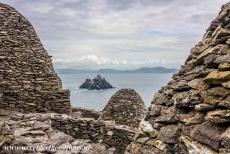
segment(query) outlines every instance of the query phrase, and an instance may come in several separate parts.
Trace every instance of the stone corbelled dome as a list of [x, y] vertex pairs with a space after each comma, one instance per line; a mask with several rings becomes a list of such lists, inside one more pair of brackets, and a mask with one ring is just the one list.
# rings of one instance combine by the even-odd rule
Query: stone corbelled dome
[[204, 39], [191, 49], [191, 52], [185, 63], [177, 74], [174, 75], [172, 80], [157, 93], [155, 94], [150, 111], [142, 122], [132, 144], [127, 149], [126, 153], [144, 153], [155, 153], [159, 154], [163, 153], [204, 154], [215, 154], [220, 153], [225, 154], [230, 153], [230, 3], [228, 3], [222, 7], [222, 9], [218, 16], [211, 24], [203, 38]]
[[0, 3], [0, 108], [15, 110], [26, 112], [46, 112], [50, 111], [57, 112], [70, 112], [69, 90], [63, 90], [60, 79], [54, 71], [50, 57], [42, 45], [33, 27], [28, 20], [19, 13], [13, 8], [7, 5]]
[[125, 125], [134, 127], [138, 127], [139, 123], [140, 123], [141, 119], [143, 119], [147, 110], [141, 98], [137, 92], [131, 89], [121, 89], [113, 95], [104, 109], [103, 108], [102, 115], [102, 119], [105, 120], [114, 120], [116, 124], [121, 125]]

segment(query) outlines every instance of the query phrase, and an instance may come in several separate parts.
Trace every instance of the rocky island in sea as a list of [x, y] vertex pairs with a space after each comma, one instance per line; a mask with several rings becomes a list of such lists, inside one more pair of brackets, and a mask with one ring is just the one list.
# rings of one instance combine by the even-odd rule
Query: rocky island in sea
[[79, 87], [80, 89], [95, 90], [107, 89], [114, 88], [105, 78], [100, 76], [101, 75], [98, 75], [93, 79], [92, 80], [88, 78], [89, 79], [86, 79], [84, 83]]

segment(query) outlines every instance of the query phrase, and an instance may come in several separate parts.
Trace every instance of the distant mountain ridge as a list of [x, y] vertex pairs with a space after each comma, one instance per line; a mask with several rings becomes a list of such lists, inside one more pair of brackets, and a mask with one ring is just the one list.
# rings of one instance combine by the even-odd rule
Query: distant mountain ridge
[[147, 67], [143, 67], [138, 69], [128, 70], [109, 69], [105, 69], [91, 70], [85, 70], [73, 69], [71, 68], [72, 69], [65, 68], [67, 69], [57, 69], [57, 72], [61, 74], [67, 74], [84, 73], [173, 73], [177, 71], [177, 69], [173, 68], [167, 68], [159, 66], [160, 67], [152, 67], [154, 68]]

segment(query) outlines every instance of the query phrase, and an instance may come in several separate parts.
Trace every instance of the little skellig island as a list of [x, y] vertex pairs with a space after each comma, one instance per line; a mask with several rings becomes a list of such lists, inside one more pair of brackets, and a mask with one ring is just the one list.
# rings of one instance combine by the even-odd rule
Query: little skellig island
[[109, 89], [114, 88], [107, 80], [99, 75], [97, 75], [94, 79], [90, 80], [92, 79], [86, 79], [84, 83], [79, 87], [81, 89], [94, 90]]

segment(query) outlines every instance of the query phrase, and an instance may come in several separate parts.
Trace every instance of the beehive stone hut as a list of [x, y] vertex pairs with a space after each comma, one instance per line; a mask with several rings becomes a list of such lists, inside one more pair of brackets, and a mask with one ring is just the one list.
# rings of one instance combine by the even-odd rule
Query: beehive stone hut
[[191, 49], [191, 52], [185, 63], [177, 74], [174, 75], [172, 80], [157, 93], [156, 93], [152, 103], [151, 109], [148, 113], [144, 121], [139, 125], [139, 131], [136, 135], [135, 140], [127, 149], [127, 153], [155, 153], [159, 154], [163, 153], [198, 154], [215, 154], [220, 153], [225, 154], [230, 153], [230, 3], [228, 3], [222, 7], [222, 9], [218, 16], [207, 30], [202, 41], [198, 43], [195, 47]]
[[102, 119], [105, 120], [114, 120], [116, 124], [121, 125], [125, 125], [134, 127], [138, 127], [139, 124], [142, 118], [143, 119], [144, 118], [146, 111], [147, 110], [144, 103], [139, 95], [135, 90], [129, 89], [121, 89], [113, 95], [104, 109], [103, 108], [102, 115]]
[[7, 5], [0, 3], [0, 108], [5, 109], [16, 110], [24, 112], [51, 112], [68, 113], [70, 110], [69, 91], [62, 89], [61, 81], [55, 72], [50, 58], [40, 41], [33, 27], [28, 20], [13, 8]]

